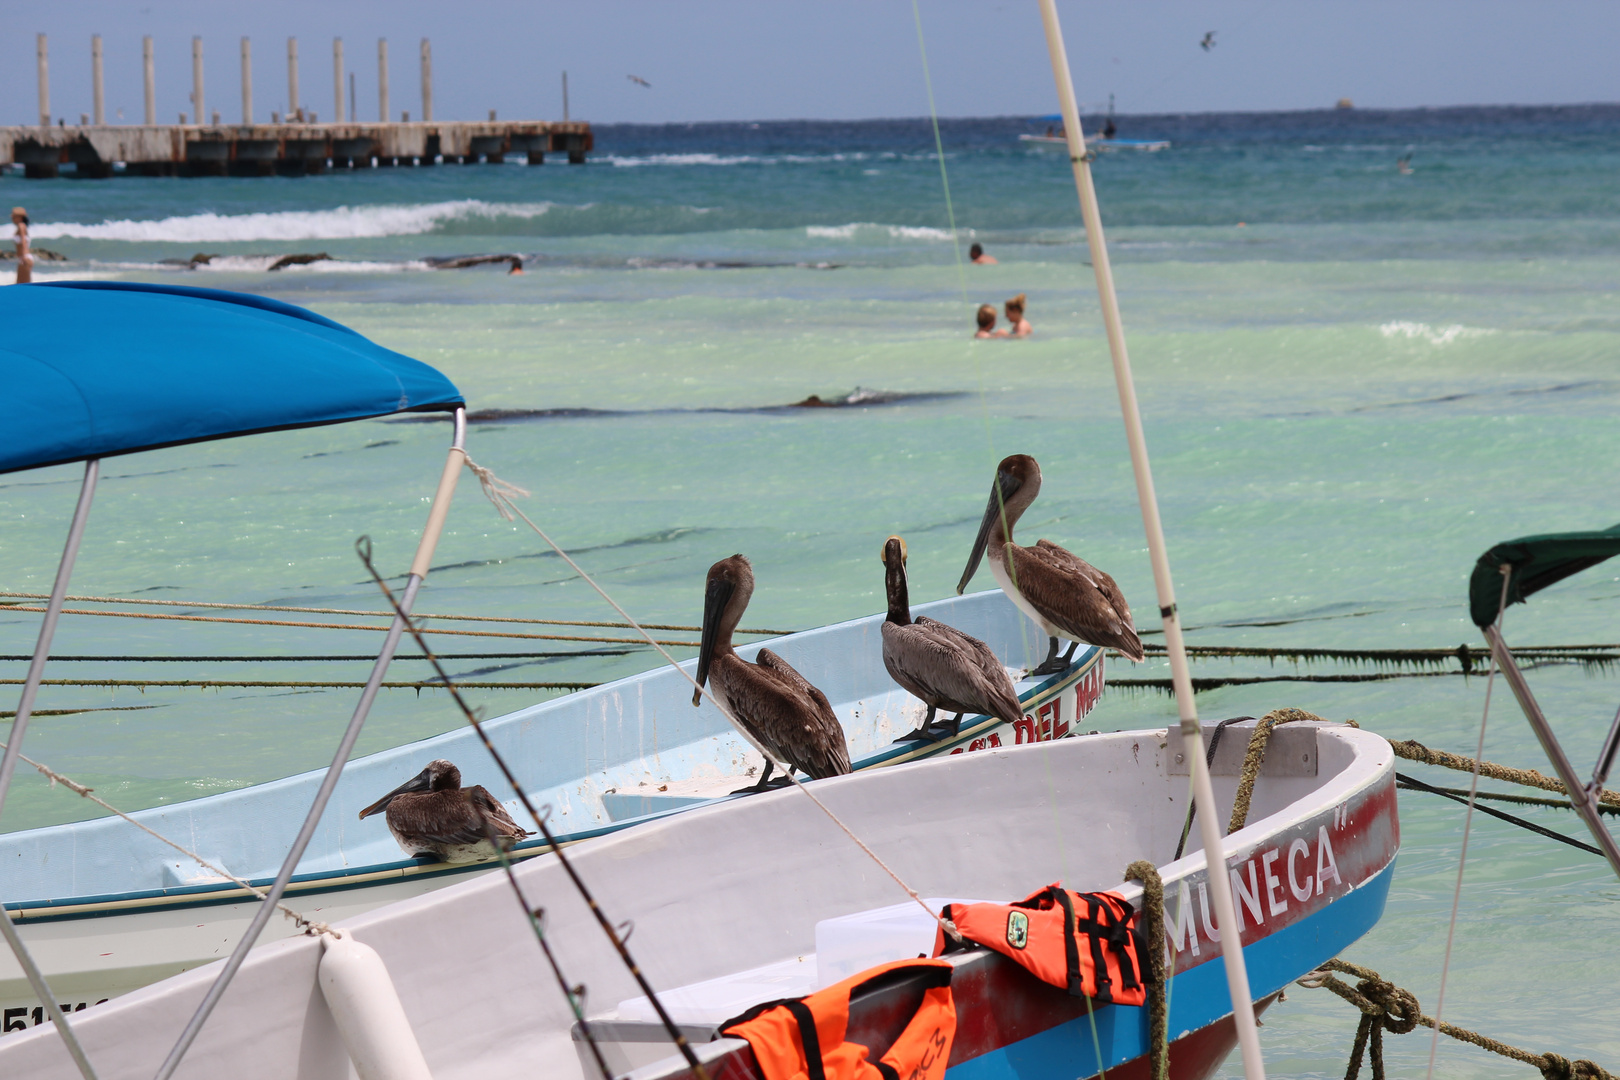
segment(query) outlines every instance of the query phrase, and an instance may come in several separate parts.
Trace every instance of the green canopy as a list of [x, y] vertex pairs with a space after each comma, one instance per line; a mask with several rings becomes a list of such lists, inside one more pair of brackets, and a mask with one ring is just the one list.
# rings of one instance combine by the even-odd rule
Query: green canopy
[[1534, 593], [1620, 553], [1620, 524], [1605, 530], [1529, 536], [1497, 544], [1480, 557], [1471, 575], [1469, 590], [1471, 618], [1482, 629], [1496, 620], [1502, 597], [1502, 565], [1512, 566], [1512, 571], [1507, 590], [1507, 604], [1522, 602]]

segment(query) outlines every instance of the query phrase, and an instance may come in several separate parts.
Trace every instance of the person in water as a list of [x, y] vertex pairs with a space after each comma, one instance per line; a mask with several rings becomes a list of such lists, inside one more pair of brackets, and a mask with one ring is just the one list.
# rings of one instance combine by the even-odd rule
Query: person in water
[[16, 230], [15, 237], [15, 255], [17, 264], [16, 277], [16, 284], [31, 283], [33, 261], [29, 236], [29, 218], [23, 207], [14, 207], [11, 213], [11, 220]]
[[1016, 338], [1028, 337], [1032, 332], [1032, 325], [1023, 317], [1027, 296], [1021, 293], [1005, 302], [1005, 315], [1010, 328], [1004, 334]]
[[977, 329], [974, 335], [974, 339], [987, 339], [1008, 336], [1006, 330], [996, 330], [997, 313], [992, 304], [982, 304], [977, 311]]
[[998, 260], [993, 257], [986, 254], [981, 244], [974, 242], [970, 248], [970, 260], [973, 264], [980, 265], [998, 265]]

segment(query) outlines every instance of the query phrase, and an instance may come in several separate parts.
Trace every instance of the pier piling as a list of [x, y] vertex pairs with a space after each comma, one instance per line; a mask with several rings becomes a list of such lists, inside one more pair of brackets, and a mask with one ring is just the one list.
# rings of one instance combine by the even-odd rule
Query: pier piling
[[296, 37], [288, 37], [287, 43], [288, 85], [288, 98], [286, 120], [290, 122], [301, 115], [299, 100], [298, 46]]
[[420, 52], [422, 108], [422, 117], [424, 122], [431, 122], [433, 118], [432, 80], [431, 61], [431, 48], [429, 39], [423, 37], [421, 41]]
[[241, 78], [242, 100], [242, 124], [247, 125], [253, 124], [252, 76], [250, 38], [244, 35], [241, 39]]
[[206, 124], [204, 96], [203, 45], [201, 36], [194, 36], [192, 42], [193, 90], [191, 96], [193, 106], [192, 115], [193, 122], [199, 125]]
[[40, 126], [48, 128], [51, 123], [51, 116], [49, 88], [48, 44], [47, 35], [40, 33], [37, 37], [36, 47], [37, 51], [38, 87]]
[[388, 56], [388, 44], [386, 38], [378, 38], [378, 82], [379, 104], [378, 120], [382, 123], [389, 123], [390, 115]]
[[153, 43], [152, 37], [148, 35], [143, 38], [143, 77], [144, 85], [145, 125], [156, 126], [155, 81]]
[[343, 46], [341, 38], [334, 38], [333, 49], [334, 91], [334, 122], [342, 124], [345, 120], [344, 97], [344, 69]]
[[92, 35], [92, 43], [93, 123], [98, 126], [105, 124], [105, 112], [102, 39], [100, 34]]

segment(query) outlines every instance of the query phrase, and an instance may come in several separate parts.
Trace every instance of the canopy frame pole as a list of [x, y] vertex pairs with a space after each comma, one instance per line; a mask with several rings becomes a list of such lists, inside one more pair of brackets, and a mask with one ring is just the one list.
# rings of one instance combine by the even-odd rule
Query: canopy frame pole
[[[1551, 764], [1565, 786], [1573, 808], [1585, 823], [1615, 873], [1620, 877], [1620, 846], [1602, 821], [1596, 807], [1597, 794], [1581, 782], [1529, 687], [1508, 646], [1496, 626], [1486, 626], [1483, 631], [1495, 659]], [[1612, 753], [1611, 747], [1606, 745], [1605, 750]]]
[[317, 827], [365, 721], [407, 624], [406, 620], [426, 573], [444, 525], [457, 481], [467, 458], [464, 448], [466, 430], [465, 406], [455, 408], [453, 442], [395, 615], [368, 680], [304, 822], [274, 882], [221, 971], [155, 1075], [155, 1080], [169, 1080], [256, 942], [278, 904]]
[[1611, 769], [1618, 750], [1620, 752], [1620, 709], [1617, 709], [1616, 715], [1598, 757], [1592, 781], [1588, 786], [1588, 791], [1592, 798], [1598, 798]]
[[[55, 632], [99, 478], [100, 459], [86, 459], [81, 490], [14, 719], [0, 762], [0, 809], [2, 813]], [[10, 914], [0, 905], [0, 931], [22, 968], [35, 995], [40, 998], [82, 1075], [88, 1080], [95, 1080], [95, 1073], [64, 1012], [14, 926]]]
[[1219, 814], [1204, 755], [1203, 742], [1178, 615], [1168, 557], [1110, 263], [1064, 41], [1054, 0], [1038, 0], [1055, 80], [1085, 231], [1093, 264], [1151, 560], [1182, 733], [1190, 765], [1209, 888], [1221, 933], [1220, 943], [1246, 1080], [1265, 1080], [1256, 1021], [1229, 878]]

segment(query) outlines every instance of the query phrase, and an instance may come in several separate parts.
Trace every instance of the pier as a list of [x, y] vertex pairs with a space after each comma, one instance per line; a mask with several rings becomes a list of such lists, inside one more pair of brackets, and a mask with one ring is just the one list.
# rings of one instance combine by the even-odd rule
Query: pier
[[44, 127], [0, 127], [0, 165], [22, 164], [29, 178], [52, 178], [70, 165], [80, 177], [110, 178], [118, 165], [129, 175], [186, 176], [253, 176], [318, 174], [328, 169], [494, 162], [519, 154], [531, 165], [543, 164], [547, 153], [563, 156], [572, 164], [582, 164], [594, 143], [589, 123], [577, 121], [430, 122], [383, 123], [291, 123], [224, 125], [91, 125]]
[[271, 112], [269, 123], [257, 123], [254, 115], [251, 43], [245, 36], [240, 43], [241, 123], [222, 123], [219, 111], [206, 111], [203, 39], [191, 39], [192, 111], [170, 126], [156, 123], [153, 38], [142, 40], [145, 124], [106, 124], [102, 38], [96, 34], [91, 41], [93, 109], [72, 126], [51, 111], [48, 40], [43, 33], [37, 38], [39, 125], [0, 127], [0, 167], [21, 165], [28, 178], [54, 178], [67, 166], [79, 177], [106, 178], [118, 173], [153, 176], [253, 176], [317, 174], [334, 169], [504, 162], [513, 154], [532, 165], [542, 164], [547, 154], [564, 156], [570, 164], [583, 164], [594, 143], [589, 123], [568, 119], [566, 72], [563, 76], [563, 120], [498, 121], [493, 109], [485, 121], [439, 121], [434, 119], [431, 46], [426, 38], [420, 45], [421, 118], [413, 121], [408, 111], [391, 120], [387, 39], [378, 40], [378, 121], [361, 121], [354, 74], [345, 81], [343, 39], [333, 39], [333, 121], [324, 122], [300, 104], [298, 39], [287, 39], [287, 112]]

